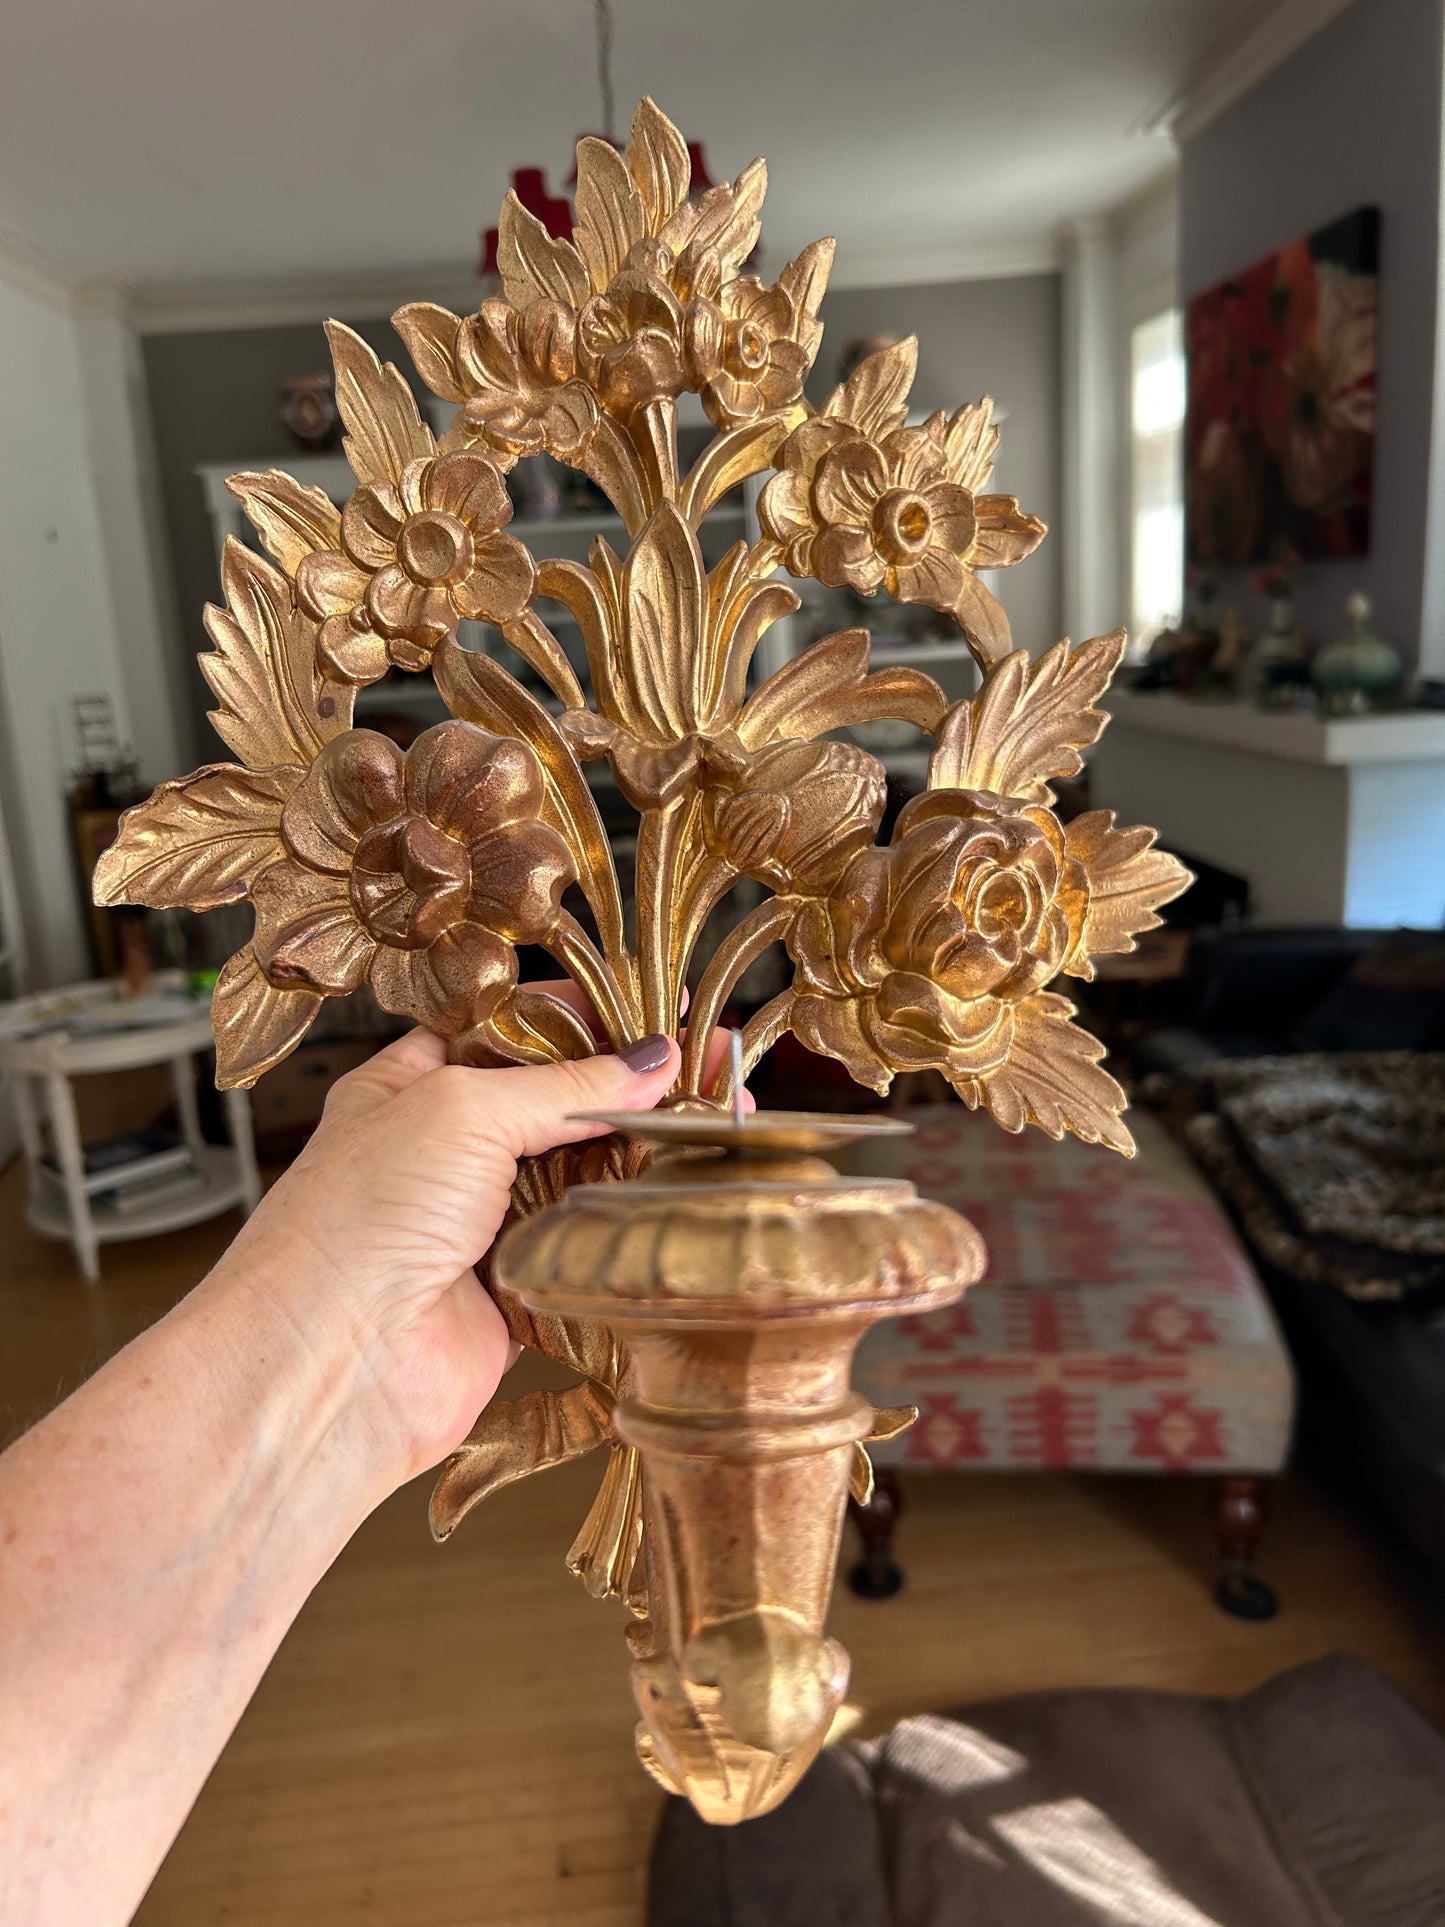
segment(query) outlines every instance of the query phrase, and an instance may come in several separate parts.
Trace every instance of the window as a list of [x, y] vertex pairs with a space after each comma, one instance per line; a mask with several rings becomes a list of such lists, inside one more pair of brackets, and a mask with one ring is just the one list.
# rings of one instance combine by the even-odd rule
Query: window
[[1182, 615], [1184, 532], [1182, 480], [1186, 381], [1180, 312], [1170, 309], [1135, 326], [1131, 337], [1131, 620], [1136, 646], [1142, 650], [1162, 627], [1179, 621]]

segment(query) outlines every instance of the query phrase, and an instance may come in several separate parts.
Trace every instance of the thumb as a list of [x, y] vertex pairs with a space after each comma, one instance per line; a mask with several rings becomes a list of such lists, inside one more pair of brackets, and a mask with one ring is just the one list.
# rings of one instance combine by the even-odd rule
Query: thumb
[[626, 1046], [622, 1052], [540, 1065], [471, 1072], [470, 1095], [479, 1132], [517, 1158], [538, 1155], [561, 1145], [606, 1134], [607, 1124], [579, 1122], [576, 1114], [594, 1111], [644, 1111], [652, 1109], [670, 1090], [680, 1069], [681, 1053], [675, 1039], [653, 1034]]

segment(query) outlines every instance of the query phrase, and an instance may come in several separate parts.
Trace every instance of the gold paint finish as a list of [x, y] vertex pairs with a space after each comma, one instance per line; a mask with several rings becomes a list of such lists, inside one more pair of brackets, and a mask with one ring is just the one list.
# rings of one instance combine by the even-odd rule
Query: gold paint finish
[[[576, 1386], [492, 1406], [441, 1474], [431, 1508], [438, 1538], [496, 1486], [606, 1444], [607, 1471], [567, 1562], [594, 1594], [625, 1596], [644, 1616], [646, 1759], [715, 1817], [736, 1819], [779, 1798], [815, 1744], [843, 1662], [820, 1631], [846, 1460], [866, 1477], [844, 1391], [851, 1346], [902, 1278], [925, 1299], [977, 1276], [977, 1241], [961, 1227], [914, 1248], [934, 1208], [782, 1166], [814, 1144], [725, 1139], [732, 1073], [704, 1092], [704, 1045], [741, 973], [771, 944], [786, 946], [793, 978], [744, 1028], [743, 1074], [787, 1029], [879, 1091], [897, 1071], [932, 1068], [1009, 1131], [1031, 1125], [1131, 1152], [1122, 1093], [1053, 981], [1092, 976], [1094, 956], [1128, 950], [1188, 879], [1181, 865], [1102, 811], [1060, 822], [1049, 780], [1075, 774], [1106, 718], [1097, 704], [1124, 651], [1122, 633], [1028, 657], [978, 574], [1024, 560], [1044, 526], [989, 486], [998, 436], [987, 401], [908, 425], [913, 341], [868, 356], [816, 412], [805, 399], [833, 243], [813, 243], [767, 285], [746, 272], [767, 180], [763, 162], [691, 199], [686, 142], [647, 100], [622, 154], [595, 138], [580, 142], [573, 240], [554, 239], [510, 196], [499, 223], [503, 294], [467, 317], [415, 303], [393, 317], [424, 382], [456, 411], [438, 443], [401, 375], [339, 322], [328, 325], [355, 492], [343, 509], [276, 470], [231, 479], [271, 561], [231, 542], [223, 566], [226, 607], [207, 611], [215, 727], [235, 758], [163, 786], [128, 815], [94, 875], [97, 901], [205, 908], [250, 898], [255, 935], [221, 974], [213, 1001], [220, 1083], [248, 1087], [302, 1038], [325, 998], [369, 985], [385, 1008], [445, 1035], [455, 1062], [484, 1065], [580, 1058], [599, 1046], [570, 1006], [518, 982], [516, 945], [543, 945], [589, 997], [610, 1048], [655, 1031], [684, 1037], [680, 1085], [649, 1139], [614, 1137], [523, 1164], [495, 1294], [514, 1336], [577, 1370]], [[952, 618], [983, 673], [977, 695], [951, 706], [931, 678], [902, 666], [871, 670], [865, 630], [824, 637], [757, 686], [749, 665], [762, 633], [798, 605], [779, 569], [930, 606]], [[543, 449], [604, 489], [627, 531], [621, 550], [596, 540], [587, 564], [534, 557], [512, 532], [503, 471]], [[452, 716], [402, 751], [352, 722], [356, 691], [395, 668], [431, 672]], [[932, 742], [927, 785], [880, 847], [883, 767], [836, 733], [880, 718], [908, 722]], [[569, 1286], [524, 1252], [568, 1253], [552, 1224], [602, 1226], [613, 1209], [637, 1230], [627, 1258]], [[758, 502], [762, 536], [705, 567], [696, 532], [725, 491], [772, 469]], [[584, 766], [601, 761], [641, 819], [631, 919]], [[684, 983], [708, 915], [743, 877], [772, 893], [733, 928], [694, 982], [688, 1031], [680, 1029]], [[492, 622], [552, 694], [545, 703], [456, 633], [462, 619]], [[668, 1128], [701, 1119], [703, 1160], [638, 1184]], [[677, 397], [696, 392], [717, 432], [687, 472], [678, 462]], [[681, 1215], [657, 1248], [686, 1254], [685, 1273], [643, 1258], [639, 1202]], [[588, 689], [536, 608], [540, 596], [567, 608], [585, 644]], [[708, 1151], [747, 1170], [707, 1177]], [[590, 911], [585, 923], [562, 905], [575, 884]], [[736, 1447], [688, 1456], [679, 1437]], [[577, 1188], [623, 1178], [627, 1194]], [[741, 1216], [716, 1209], [740, 1185]]]
[[901, 1181], [844, 1179], [817, 1153], [868, 1133], [868, 1122], [774, 1114], [735, 1121], [714, 1114], [605, 1119], [665, 1148], [644, 1176], [627, 1186], [577, 1186], [551, 1211], [523, 1220], [504, 1237], [495, 1275], [537, 1312], [602, 1323], [622, 1335], [632, 1360], [633, 1386], [613, 1412], [613, 1432], [645, 1465], [642, 1506], [645, 1583], [631, 1637], [640, 1759], [664, 1787], [685, 1794], [707, 1820], [725, 1824], [769, 1810], [789, 1793], [820, 1747], [847, 1687], [848, 1657], [823, 1631], [850, 1478], [865, 1492], [870, 1475], [862, 1442], [898, 1429], [900, 1413], [879, 1414], [850, 1388], [850, 1364], [860, 1336], [880, 1317], [915, 1314], [950, 1303], [984, 1270], [984, 1246], [972, 1226]]

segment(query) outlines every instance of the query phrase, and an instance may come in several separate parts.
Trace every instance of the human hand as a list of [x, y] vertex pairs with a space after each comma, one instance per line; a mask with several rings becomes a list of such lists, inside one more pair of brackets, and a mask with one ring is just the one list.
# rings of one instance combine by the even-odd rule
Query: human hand
[[[443, 1039], [414, 1030], [338, 1081], [307, 1148], [267, 1195], [213, 1274], [215, 1281], [262, 1295], [312, 1355], [331, 1360], [347, 1381], [348, 1408], [388, 1489], [443, 1459], [461, 1442], [491, 1397], [508, 1362], [509, 1340], [503, 1318], [474, 1271], [502, 1225], [519, 1158], [602, 1134], [606, 1127], [577, 1123], [577, 1111], [652, 1109], [671, 1088], [681, 1063], [678, 1044], [664, 1037], [646, 1037], [621, 1054], [519, 1068], [479, 1070], [447, 1065]], [[714, 1072], [725, 1045], [720, 1032], [708, 1055]]]

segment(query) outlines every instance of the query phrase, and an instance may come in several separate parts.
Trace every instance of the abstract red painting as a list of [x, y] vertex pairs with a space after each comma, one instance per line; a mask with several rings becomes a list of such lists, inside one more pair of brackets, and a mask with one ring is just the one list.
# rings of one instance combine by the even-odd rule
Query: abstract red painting
[[1186, 524], [1189, 561], [1204, 566], [1260, 564], [1292, 550], [1303, 558], [1358, 556], [1368, 553], [1374, 446], [1380, 217], [1378, 209], [1365, 206], [1280, 250], [1190, 301], [1187, 312], [1188, 408], [1186, 435]]

